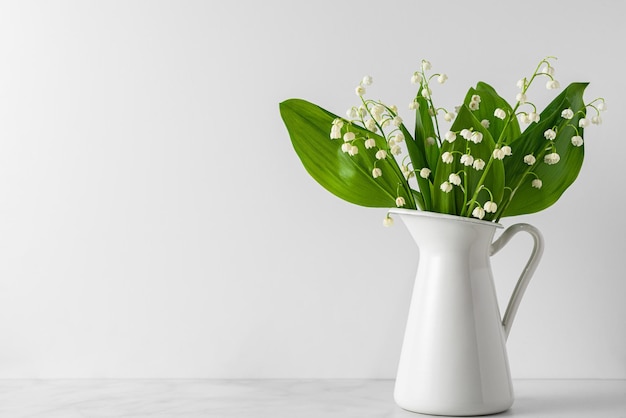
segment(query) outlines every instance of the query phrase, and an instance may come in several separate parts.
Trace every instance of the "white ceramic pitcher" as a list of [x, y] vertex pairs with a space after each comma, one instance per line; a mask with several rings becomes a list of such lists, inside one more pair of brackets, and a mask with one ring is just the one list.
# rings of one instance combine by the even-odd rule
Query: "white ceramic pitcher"
[[[394, 395], [397, 404], [407, 410], [426, 414], [462, 416], [491, 414], [507, 410], [512, 404], [514, 398], [505, 343], [522, 296], [543, 252], [543, 241], [540, 231], [527, 224], [516, 224], [506, 229], [496, 241], [492, 243], [495, 231], [503, 226], [496, 223], [435, 213], [391, 208], [390, 213], [402, 219], [419, 248], [419, 262], [398, 369]], [[502, 248], [519, 231], [526, 231], [534, 238], [534, 248], [527, 264], [518, 281], [503, 318], [500, 314], [491, 270], [490, 257]]]

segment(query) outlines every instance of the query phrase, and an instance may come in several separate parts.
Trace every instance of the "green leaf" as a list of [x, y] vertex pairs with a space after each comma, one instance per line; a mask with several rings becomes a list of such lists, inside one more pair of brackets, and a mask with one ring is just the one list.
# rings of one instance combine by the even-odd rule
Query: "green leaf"
[[[294, 148], [308, 173], [319, 183], [330, 192], [347, 201], [358, 205], [372, 207], [396, 207], [395, 198], [401, 196], [405, 198], [407, 208], [415, 209], [415, 198], [394, 158], [389, 154], [385, 160], [377, 161], [375, 155], [378, 148], [387, 149], [387, 144], [384, 138], [356, 125], [345, 122], [342, 132], [350, 131], [355, 133], [357, 138], [353, 143], [358, 147], [358, 155], [350, 156], [341, 150], [343, 139], [330, 140], [330, 134], [332, 123], [337, 116], [316, 105], [301, 99], [290, 99], [280, 103], [280, 113], [289, 133]], [[375, 139], [377, 146], [372, 149], [365, 149], [364, 141], [367, 137]], [[382, 172], [382, 176], [373, 179], [372, 172], [375, 163]]]
[[432, 138], [433, 140], [437, 137], [432, 117], [429, 112], [429, 104], [426, 98], [421, 95], [421, 92], [415, 99], [419, 106], [416, 111], [415, 120], [415, 143], [421, 155], [426, 157], [423, 163], [419, 168], [427, 167], [434, 171], [434, 169], [438, 163], [440, 155], [440, 151], [439, 147], [427, 141], [428, 138]]
[[472, 112], [475, 118], [481, 121], [486, 120], [490, 123], [488, 129], [493, 139], [497, 142], [502, 137], [503, 144], [508, 144], [512, 141], [520, 136], [521, 132], [517, 118], [512, 119], [508, 125], [506, 125], [506, 119], [502, 120], [494, 116], [494, 112], [498, 108], [502, 109], [509, 115], [513, 113], [513, 110], [506, 100], [497, 94], [494, 88], [483, 82], [479, 82], [476, 87], [469, 90], [466, 96], [464, 103], [469, 106], [472, 96], [477, 95], [481, 98], [478, 109]]
[[[407, 149], [412, 166], [410, 170], [417, 170], [415, 177], [420, 191], [418, 199], [416, 200], [417, 206], [425, 210], [431, 210], [432, 205], [431, 192], [430, 193], [431, 186], [430, 179], [424, 179], [419, 174], [419, 170], [425, 167], [431, 167], [427, 161], [424, 151], [424, 147], [419, 145], [420, 143], [414, 140], [403, 123], [400, 128], [405, 137]], [[436, 146], [433, 147], [438, 149]]]
[[[502, 216], [510, 216], [534, 213], [544, 209], [555, 203], [569, 186], [573, 183], [581, 169], [584, 156], [584, 146], [576, 147], [571, 144], [571, 139], [576, 133], [576, 129], [570, 125], [578, 126], [578, 121], [585, 116], [585, 107], [583, 99], [583, 93], [588, 83], [572, 83], [557, 97], [551, 102], [541, 114], [539, 123], [532, 123], [521, 136], [510, 144], [513, 155], [504, 159], [506, 172], [510, 174], [506, 181], [506, 186], [516, 191], [509, 204], [505, 209]], [[546, 152], [551, 153], [545, 148], [550, 145], [543, 134], [548, 129], [554, 129], [558, 132], [555, 141], [556, 151], [560, 156], [560, 161], [553, 165], [548, 165], [543, 162], [543, 158]], [[537, 162], [532, 168], [522, 161], [527, 154], [535, 155]], [[570, 120], [562, 118], [561, 111], [570, 107], [576, 115]], [[538, 177], [542, 182], [541, 189], [533, 188], [530, 182]], [[579, 135], [583, 137], [583, 128], [578, 128]], [[532, 170], [536, 175], [528, 174]]]
[[[460, 158], [462, 154], [470, 154], [476, 159], [481, 159], [487, 163], [490, 159], [495, 147], [495, 142], [490, 133], [473, 114], [465, 104], [460, 108], [459, 113], [451, 127], [451, 131], [459, 132], [463, 129], [468, 129], [482, 133], [483, 137], [481, 142], [477, 144], [466, 140], [459, 135], [454, 142], [443, 141], [442, 152], [453, 152], [454, 162], [446, 165], [440, 158], [435, 175], [433, 197], [435, 212], [460, 215], [469, 209], [467, 204], [475, 193], [485, 170], [477, 170], [472, 167], [461, 165]], [[501, 160], [493, 160], [483, 184], [493, 195], [493, 200], [498, 201], [502, 198], [504, 189], [504, 167]], [[443, 182], [448, 181], [450, 173], [458, 173], [461, 177], [467, 193], [463, 192], [460, 187], [455, 186], [451, 192], [445, 193], [439, 187]], [[477, 200], [481, 205], [492, 198], [486, 190], [482, 190], [478, 194]], [[494, 215], [488, 214], [484, 219], [492, 219]]]

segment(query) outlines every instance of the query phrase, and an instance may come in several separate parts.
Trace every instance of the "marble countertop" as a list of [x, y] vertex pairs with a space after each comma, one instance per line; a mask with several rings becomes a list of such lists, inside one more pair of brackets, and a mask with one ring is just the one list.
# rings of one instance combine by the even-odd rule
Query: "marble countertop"
[[[165, 379], [143, 380], [0, 380], [0, 418], [98, 418], [102, 417], [213, 418], [367, 418], [417, 417], [424, 416], [402, 410], [393, 403], [393, 380], [175, 380]], [[552, 417], [583, 418], [626, 418], [626, 380], [515, 380], [516, 402], [510, 410], [496, 416], [548, 418]]]

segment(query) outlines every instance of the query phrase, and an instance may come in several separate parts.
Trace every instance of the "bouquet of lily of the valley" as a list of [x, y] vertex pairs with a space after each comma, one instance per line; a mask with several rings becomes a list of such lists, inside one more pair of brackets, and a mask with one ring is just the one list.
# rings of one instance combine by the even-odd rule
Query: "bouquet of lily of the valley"
[[[365, 98], [366, 88], [373, 82], [370, 76], [365, 76], [356, 88], [359, 104], [349, 109], [346, 117], [340, 117], [316, 105], [300, 99], [291, 99], [280, 103], [280, 111], [296, 151], [309, 174], [328, 190], [344, 200], [367, 207], [402, 207], [495, 221], [503, 217], [537, 212], [552, 205], [575, 180], [583, 162], [584, 149], [583, 130], [590, 125], [602, 123], [600, 112], [607, 108], [602, 97], [585, 104], [582, 94], [588, 83], [571, 83], [541, 113], [528, 99], [528, 90], [532, 84], [542, 78], [550, 91], [561, 87], [554, 76], [553, 57], [542, 59], [531, 76], [518, 80], [519, 93], [513, 106], [497, 94], [493, 87], [483, 82], [469, 89], [461, 105], [451, 109], [436, 106], [433, 97], [432, 84], [444, 84], [448, 77], [444, 73], [430, 73], [431, 63], [425, 60], [410, 79], [418, 91], [408, 107], [415, 115], [414, 129], [410, 131], [396, 106]], [[587, 110], [593, 111], [593, 116], [588, 118]], [[527, 125], [523, 133], [519, 124]], [[387, 217], [385, 225], [392, 221]]]

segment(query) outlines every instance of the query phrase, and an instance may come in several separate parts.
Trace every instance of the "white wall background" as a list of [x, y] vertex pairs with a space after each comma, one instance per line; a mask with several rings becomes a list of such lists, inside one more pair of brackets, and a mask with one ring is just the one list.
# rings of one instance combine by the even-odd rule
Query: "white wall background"
[[[579, 179], [555, 206], [537, 215], [504, 220], [505, 226], [522, 220], [540, 227], [547, 242], [546, 254], [521, 306], [508, 346], [513, 377], [626, 378], [626, 278], [624, 272], [623, 159], [626, 149], [622, 131], [625, 63], [620, 43], [626, 36], [621, 3], [612, 1], [438, 2], [394, 1], [143, 1], [18, 1], [0, 3], [0, 378], [150, 377], [253, 378], [393, 378], [418, 254], [402, 224], [387, 230], [380, 225], [385, 209], [365, 209], [345, 203], [326, 192], [307, 175], [292, 149], [278, 112], [278, 102], [290, 97], [306, 98], [340, 114], [355, 102], [354, 87], [363, 74], [374, 75], [373, 96], [404, 107], [414, 93], [408, 79], [423, 57], [451, 77], [435, 94], [441, 104], [453, 106], [478, 79], [492, 83], [505, 97], [514, 98], [517, 79], [530, 73], [540, 58], [554, 54], [560, 82], [591, 81], [586, 98], [606, 97], [610, 108], [603, 125], [586, 131], [587, 158]], [[500, 299], [505, 300], [530, 248], [530, 238], [519, 238], [493, 260]], [[544, 105], [552, 96], [538, 88], [533, 101]]]

